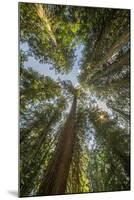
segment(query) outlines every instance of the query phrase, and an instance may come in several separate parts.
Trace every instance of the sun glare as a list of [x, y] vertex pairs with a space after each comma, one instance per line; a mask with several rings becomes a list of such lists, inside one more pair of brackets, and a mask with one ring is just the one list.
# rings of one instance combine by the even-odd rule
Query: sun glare
[[100, 115], [100, 119], [103, 120], [104, 120], [104, 115]]

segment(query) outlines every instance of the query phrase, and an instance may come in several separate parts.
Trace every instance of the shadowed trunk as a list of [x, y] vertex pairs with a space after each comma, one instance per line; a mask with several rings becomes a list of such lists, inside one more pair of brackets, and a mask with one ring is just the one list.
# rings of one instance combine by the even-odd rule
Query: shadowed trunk
[[48, 166], [48, 169], [45, 175], [44, 176], [43, 181], [40, 187], [38, 194], [41, 195], [61, 194], [64, 194], [66, 189], [68, 175], [69, 173], [70, 165], [72, 157], [73, 149], [75, 138], [75, 126], [76, 106], [76, 96], [74, 96], [74, 97], [71, 109], [68, 117], [65, 124], [57, 145], [57, 147], [54, 155]]
[[[39, 139], [40, 140], [36, 142], [34, 146], [32, 146], [33, 152], [30, 157], [29, 159], [31, 160], [30, 164], [26, 166], [26, 168], [27, 169], [23, 170], [23, 173], [27, 174], [32, 168], [33, 165], [35, 165], [35, 160], [36, 162], [37, 160], [36, 164], [38, 161], [39, 163], [38, 156], [40, 153], [41, 149], [43, 145], [46, 141], [47, 135], [48, 137], [49, 130], [51, 127], [51, 125], [54, 119], [55, 119], [56, 113], [56, 111], [53, 115], [45, 128], [45, 130], [43, 129], [42, 133]], [[27, 184], [24, 184], [22, 188], [21, 189], [21, 193], [24, 195], [28, 194], [27, 193], [28, 190], [29, 192], [29, 181], [27, 186]], [[32, 183], [31, 180], [35, 178], [35, 176], [31, 176], [33, 177], [29, 177], [30, 183]], [[38, 170], [38, 165], [37, 168]]]
[[128, 156], [124, 154], [120, 151], [119, 151], [117, 147], [115, 146], [113, 151], [114, 151], [119, 158], [127, 175], [129, 178], [130, 176], [130, 156]]

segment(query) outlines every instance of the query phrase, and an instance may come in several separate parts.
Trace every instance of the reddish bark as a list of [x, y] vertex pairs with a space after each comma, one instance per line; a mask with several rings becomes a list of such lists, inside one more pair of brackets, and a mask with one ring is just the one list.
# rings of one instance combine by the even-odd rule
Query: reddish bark
[[43, 182], [40, 187], [38, 194], [41, 195], [63, 194], [65, 193], [70, 166], [71, 161], [72, 157], [73, 149], [75, 138], [75, 126], [76, 106], [76, 98], [74, 95], [74, 97], [71, 109], [68, 117], [64, 126], [64, 128], [59, 139], [59, 141], [57, 145], [55, 153], [48, 167], [48, 169], [45, 175], [44, 174]]

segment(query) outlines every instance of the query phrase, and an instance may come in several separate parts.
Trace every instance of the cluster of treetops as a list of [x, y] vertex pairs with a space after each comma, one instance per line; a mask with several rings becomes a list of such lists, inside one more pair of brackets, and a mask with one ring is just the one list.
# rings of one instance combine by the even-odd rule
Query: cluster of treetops
[[[121, 9], [97, 8], [71, 6], [19, 3], [20, 21], [20, 44], [28, 44], [29, 50], [20, 49], [20, 196], [47, 195], [77, 193], [128, 190], [130, 189], [130, 85], [130, 11]], [[70, 80], [54, 80], [48, 76], [42, 75], [30, 68], [25, 68], [25, 62], [30, 55], [42, 63], [51, 65], [51, 67], [57, 74], [66, 74], [70, 72], [77, 57], [75, 52], [79, 45], [83, 45], [82, 58], [79, 63], [80, 72], [77, 76], [79, 83], [79, 87], [74, 87]], [[107, 109], [100, 108], [98, 102], [105, 102]]]

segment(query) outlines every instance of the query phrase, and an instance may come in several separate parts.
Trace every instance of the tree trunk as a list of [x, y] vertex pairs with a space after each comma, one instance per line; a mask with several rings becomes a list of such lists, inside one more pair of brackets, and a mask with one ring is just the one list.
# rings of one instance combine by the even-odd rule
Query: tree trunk
[[110, 105], [110, 108], [114, 111], [122, 116], [125, 120], [129, 121], [130, 119], [130, 115], [126, 113], [122, 110], [114, 107]]
[[43, 181], [40, 187], [38, 194], [41, 195], [61, 194], [64, 194], [66, 189], [68, 175], [69, 173], [70, 165], [72, 157], [74, 143], [75, 141], [75, 126], [76, 106], [76, 96], [74, 96], [74, 97], [71, 109], [68, 117], [65, 124], [62, 132], [60, 136], [59, 141], [56, 148], [54, 155], [48, 166], [48, 169], [45, 175], [44, 176]]
[[35, 4], [37, 13], [42, 23], [46, 29], [46, 30], [49, 35], [51, 39], [53, 44], [54, 44], [55, 47], [57, 47], [57, 42], [53, 31], [50, 23], [48, 17], [47, 19], [47, 15], [41, 4]]
[[130, 178], [130, 157], [126, 155], [125, 156], [125, 152], [124, 154], [119, 150], [117, 150], [119, 149], [115, 146], [113, 150], [120, 160], [121, 164], [122, 163], [124, 170], [129, 178]]

